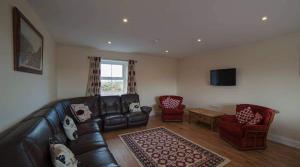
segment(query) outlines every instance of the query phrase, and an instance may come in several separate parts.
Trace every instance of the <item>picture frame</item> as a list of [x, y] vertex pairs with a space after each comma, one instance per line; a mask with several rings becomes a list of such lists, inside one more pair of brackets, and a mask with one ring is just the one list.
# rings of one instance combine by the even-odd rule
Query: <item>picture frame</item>
[[14, 70], [17, 71], [43, 75], [43, 36], [24, 15], [15, 7], [13, 9], [13, 36], [14, 58]]

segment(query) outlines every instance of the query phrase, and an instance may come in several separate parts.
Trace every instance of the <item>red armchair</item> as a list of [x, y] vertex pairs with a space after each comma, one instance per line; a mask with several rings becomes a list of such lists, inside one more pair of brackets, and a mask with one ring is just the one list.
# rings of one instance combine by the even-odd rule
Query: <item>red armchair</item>
[[274, 110], [264, 107], [255, 105], [245, 104], [241, 104], [236, 106], [236, 112], [239, 112], [247, 107], [251, 107], [251, 108], [254, 113], [259, 112], [263, 117], [262, 121], [258, 124], [254, 125], [240, 124], [237, 120], [235, 116], [236, 115], [228, 115], [222, 116], [219, 122], [219, 131], [220, 137], [229, 143], [241, 150], [266, 149], [266, 140], [268, 132], [269, 127], [271, 123], [273, 120], [275, 114]]
[[182, 104], [183, 98], [179, 96], [159, 96], [160, 106], [162, 110], [162, 120], [165, 121], [183, 121], [183, 117], [184, 111], [185, 106]]

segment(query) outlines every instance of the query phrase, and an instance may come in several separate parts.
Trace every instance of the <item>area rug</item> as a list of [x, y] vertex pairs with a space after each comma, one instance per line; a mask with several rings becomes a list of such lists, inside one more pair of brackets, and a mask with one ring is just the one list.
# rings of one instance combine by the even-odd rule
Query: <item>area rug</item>
[[133, 155], [137, 160], [142, 167], [221, 167], [226, 165], [230, 160], [199, 145], [175, 133], [170, 130], [163, 127], [159, 127], [157, 128], [149, 129], [120, 135], [121, 140], [123, 141]]

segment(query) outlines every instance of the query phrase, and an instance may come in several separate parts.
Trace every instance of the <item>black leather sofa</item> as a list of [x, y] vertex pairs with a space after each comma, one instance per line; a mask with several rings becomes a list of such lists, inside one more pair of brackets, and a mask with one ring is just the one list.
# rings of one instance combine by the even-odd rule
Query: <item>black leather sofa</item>
[[[130, 127], [140, 125], [146, 125], [151, 111], [151, 107], [143, 107], [142, 112], [132, 113], [128, 112], [128, 106], [131, 102], [135, 102], [139, 101], [139, 95], [122, 95], [124, 96], [83, 97], [61, 100], [50, 104], [38, 110], [11, 128], [0, 134], [0, 155], [1, 167], [52, 167], [49, 150], [49, 138], [54, 136], [60, 139], [76, 156], [80, 163], [79, 164], [80, 167], [114, 167], [119, 166], [107, 146], [106, 142], [101, 133], [101, 129], [105, 131], [121, 128]], [[89, 107], [92, 112], [92, 119], [83, 123], [77, 124], [79, 138], [74, 141], [67, 140], [61, 123], [66, 115], [70, 115], [70, 104], [74, 104], [83, 103], [89, 106]]]
[[130, 112], [129, 109], [129, 104], [135, 102], [139, 102], [139, 96], [136, 94], [128, 94], [124, 95], [120, 96], [122, 97], [116, 96], [102, 96], [100, 102], [101, 100], [101, 117], [103, 121], [103, 131], [107, 131], [115, 129], [130, 127], [141, 125], [147, 125], [149, 117], [149, 113], [150, 113], [152, 109], [151, 107], [147, 107], [145, 106], [141, 107], [142, 111], [143, 112]]

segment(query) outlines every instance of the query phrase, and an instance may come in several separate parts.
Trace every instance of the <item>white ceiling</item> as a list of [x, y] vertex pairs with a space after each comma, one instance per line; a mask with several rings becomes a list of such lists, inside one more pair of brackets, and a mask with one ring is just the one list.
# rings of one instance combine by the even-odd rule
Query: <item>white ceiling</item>
[[[106, 50], [123, 52], [138, 53], [158, 55], [166, 55], [165, 50], [169, 50], [168, 56], [181, 56], [195, 55], [200, 52], [215, 49], [230, 47], [264, 39], [274, 36], [291, 32], [300, 31], [300, 0], [28, 0], [43, 20], [50, 31], [58, 43], [86, 46]], [[269, 16], [267, 22], [261, 22], [261, 16]], [[123, 16], [129, 19], [126, 25], [122, 21]], [[204, 42], [198, 43], [196, 38], [201, 38]], [[112, 45], [108, 45], [107, 41], [112, 41]], [[159, 39], [157, 43], [153, 41]]]

